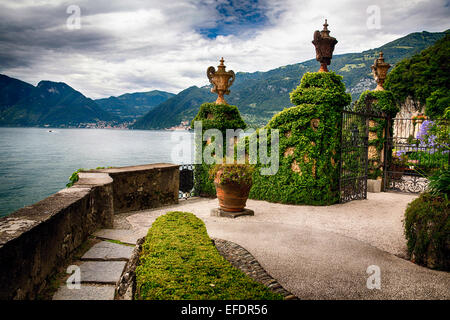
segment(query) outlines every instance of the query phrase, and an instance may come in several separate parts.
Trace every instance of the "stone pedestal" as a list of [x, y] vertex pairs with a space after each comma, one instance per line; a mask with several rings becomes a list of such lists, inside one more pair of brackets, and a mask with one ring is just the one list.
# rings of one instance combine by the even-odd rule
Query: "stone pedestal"
[[244, 208], [244, 210], [239, 212], [228, 212], [223, 210], [219, 208], [213, 208], [215, 209], [211, 209], [211, 216], [223, 217], [234, 218], [245, 215], [254, 216], [254, 211], [250, 209]]
[[381, 190], [382, 180], [380, 179], [377, 180], [373, 179], [368, 179], [367, 182], [367, 191], [370, 192], [377, 193], [381, 192]]

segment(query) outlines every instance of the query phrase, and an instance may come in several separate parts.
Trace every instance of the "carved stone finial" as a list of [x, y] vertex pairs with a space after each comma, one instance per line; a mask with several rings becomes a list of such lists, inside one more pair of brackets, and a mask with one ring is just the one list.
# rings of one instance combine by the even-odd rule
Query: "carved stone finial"
[[321, 32], [322, 36], [329, 36], [330, 31], [329, 31], [327, 27], [328, 27], [327, 19], [325, 19], [325, 23], [323, 25], [324, 28], [323, 29]]
[[314, 33], [314, 39], [312, 42], [315, 47], [316, 51], [316, 60], [320, 62], [321, 66], [318, 72], [328, 72], [327, 65], [330, 65], [334, 48], [338, 41], [333, 37], [332, 38], [329, 34], [327, 19], [325, 19], [325, 23], [323, 25], [323, 30], [321, 31], [316, 30]]
[[230, 70], [229, 71], [225, 71], [226, 66], [224, 64], [224, 60], [222, 56], [216, 72], [215, 67], [211, 66], [207, 70], [207, 76], [210, 82], [214, 86], [211, 90], [212, 93], [217, 93], [218, 97], [215, 103], [218, 104], [227, 104], [224, 98], [224, 94], [229, 94], [230, 92], [229, 88], [233, 83], [235, 79], [235, 75], [234, 71]]
[[375, 58], [374, 63], [371, 67], [374, 78], [377, 83], [377, 87], [376, 87], [375, 91], [383, 91], [384, 89], [383, 85], [387, 75], [388, 70], [391, 66], [391, 65], [385, 62], [384, 59], [383, 53], [384, 52], [380, 51], [379, 56], [380, 57], [376, 59]]

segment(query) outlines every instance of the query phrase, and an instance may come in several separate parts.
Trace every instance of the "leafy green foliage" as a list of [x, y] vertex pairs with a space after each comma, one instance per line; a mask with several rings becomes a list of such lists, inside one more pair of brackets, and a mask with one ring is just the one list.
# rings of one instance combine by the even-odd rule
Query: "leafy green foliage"
[[444, 196], [447, 200], [450, 194], [450, 169], [448, 168], [446, 169], [440, 170], [433, 175], [434, 176], [429, 177], [430, 183], [429, 181], [428, 189], [432, 195], [437, 196]]
[[[191, 127], [195, 128], [194, 124], [197, 120], [202, 122], [202, 133], [209, 129], [216, 129], [220, 130], [224, 139], [226, 136], [226, 129], [244, 129], [246, 124], [241, 117], [239, 111], [236, 106], [231, 106], [226, 104], [204, 103], [200, 107], [196, 116], [191, 123]], [[213, 180], [209, 175], [209, 173], [213, 166], [205, 163], [200, 164], [196, 164], [194, 170], [195, 179], [194, 184], [194, 189], [196, 193], [202, 196], [215, 196], [216, 192]], [[203, 142], [196, 142], [196, 149], [200, 148], [202, 153], [207, 143], [202, 141]], [[216, 143], [213, 139], [211, 143]]]
[[[78, 173], [86, 171], [94, 170], [92, 169], [85, 169], [81, 168], [72, 173], [72, 174], [69, 178], [69, 183], [66, 184], [66, 187], [69, 188], [75, 184], [75, 183], [79, 181], [79, 177]], [[105, 169], [106, 167], [98, 167], [95, 170]], [[106, 168], [111, 168], [113, 167], [109, 166]]]
[[441, 88], [431, 93], [431, 94], [426, 100], [426, 106], [425, 111], [426, 115], [433, 119], [442, 118], [446, 109], [450, 107], [450, 88]]
[[413, 261], [419, 264], [432, 268], [446, 270], [450, 270], [450, 249], [448, 245], [450, 238], [450, 203], [448, 199], [442, 196], [428, 193], [422, 193], [419, 197], [409, 204], [405, 213], [404, 226], [404, 230], [407, 241], [408, 251]]
[[204, 223], [190, 212], [170, 212], [156, 219], [148, 233], [145, 241], [136, 271], [136, 299], [143, 300], [183, 300], [187, 299], [198, 300], [211, 300], [248, 299], [252, 300], [263, 299], [282, 299], [281, 295], [272, 292], [266, 287], [256, 282], [234, 267], [219, 254], [208, 235]]
[[350, 105], [351, 99], [351, 95], [342, 93], [345, 92], [345, 86], [342, 81], [343, 77], [338, 75], [333, 72], [319, 73], [320, 72], [310, 73], [309, 72], [304, 74], [300, 85], [295, 90], [290, 93], [291, 101], [294, 105], [307, 104], [329, 104], [332, 108], [336, 108], [341, 111], [342, 106]]
[[[399, 110], [398, 104], [397, 104], [391, 91], [364, 91], [353, 107], [355, 112], [360, 112], [380, 114], [384, 114], [390, 118], [394, 118]], [[368, 161], [368, 179], [376, 179], [383, 176], [382, 167], [383, 163], [381, 160], [381, 154], [386, 141], [385, 137], [385, 128], [387, 124], [387, 119], [374, 117], [370, 119], [369, 132], [374, 132], [377, 137], [368, 141], [369, 147], [371, 146], [375, 147], [376, 155]], [[389, 129], [392, 137], [393, 131], [392, 124]]]
[[81, 168], [72, 173], [72, 174], [69, 178], [69, 183], [66, 184], [66, 187], [69, 188], [75, 184], [79, 180], [79, 176], [78, 173], [82, 171], [85, 171], [85, 169]]
[[397, 102], [402, 103], [408, 97], [422, 104], [426, 103], [428, 98], [430, 98], [431, 108], [426, 108], [427, 115], [433, 117], [441, 115], [440, 111], [443, 111], [442, 102], [445, 106], [446, 96], [448, 99], [448, 91], [450, 87], [450, 34], [447, 32], [444, 38], [440, 39], [432, 46], [424, 50], [420, 53], [402, 61], [389, 73], [385, 83], [385, 88], [392, 91]]
[[203, 197], [216, 197], [216, 190], [213, 181], [210, 177], [209, 173], [213, 165], [209, 165], [205, 163], [200, 164], [196, 164], [194, 168], [194, 174], [195, 178], [194, 183], [194, 189], [196, 194]]
[[[345, 91], [341, 76], [330, 73], [306, 73], [303, 77], [300, 85], [291, 94], [292, 102], [302, 104], [284, 110], [273, 117], [265, 128], [268, 132], [268, 147], [270, 151], [270, 142], [273, 128], [279, 130], [279, 168], [275, 175], [261, 175], [260, 169], [271, 165], [263, 165], [258, 160], [253, 177], [253, 186], [250, 192], [250, 198], [277, 202], [298, 204], [329, 205], [339, 201], [338, 183], [339, 179], [339, 168], [341, 125], [341, 111], [350, 102], [351, 98]], [[250, 137], [245, 140], [247, 151]]]
[[214, 180], [219, 171], [219, 184], [235, 184], [246, 185], [248, 186], [252, 184], [252, 176], [254, 169], [251, 165], [247, 164], [227, 163], [217, 164], [211, 168], [210, 173], [210, 179]]
[[400, 110], [398, 105], [395, 100], [392, 92], [386, 90], [384, 91], [367, 91], [363, 92], [355, 104], [354, 110], [358, 112], [365, 112], [384, 113], [393, 119]]
[[240, 115], [238, 108], [235, 106], [225, 104], [205, 103], [201, 105], [199, 110], [196, 116], [191, 123], [191, 127], [194, 128], [194, 121], [201, 121], [203, 130], [213, 129], [217, 129], [221, 131], [224, 137], [226, 133], [226, 129], [239, 129], [237, 128], [245, 129], [246, 125]]

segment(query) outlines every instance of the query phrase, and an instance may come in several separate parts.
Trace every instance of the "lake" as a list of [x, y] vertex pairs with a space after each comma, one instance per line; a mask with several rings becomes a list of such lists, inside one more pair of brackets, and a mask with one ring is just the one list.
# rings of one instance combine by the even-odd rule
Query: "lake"
[[192, 132], [184, 131], [111, 130], [105, 129], [56, 129], [34, 128], [0, 128], [0, 216], [5, 216], [20, 208], [37, 202], [64, 188], [70, 175], [79, 168], [91, 169], [98, 167], [139, 165], [152, 163], [165, 162], [180, 164], [185, 163], [193, 163], [193, 146], [194, 136]]

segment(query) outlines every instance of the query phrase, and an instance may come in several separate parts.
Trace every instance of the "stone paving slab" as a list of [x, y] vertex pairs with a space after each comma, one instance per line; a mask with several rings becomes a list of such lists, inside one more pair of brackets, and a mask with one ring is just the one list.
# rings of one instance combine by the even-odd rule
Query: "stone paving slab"
[[118, 282], [126, 264], [126, 261], [86, 261], [80, 265], [81, 277], [81, 283], [94, 283], [115, 284]]
[[80, 289], [69, 289], [66, 285], [62, 285], [58, 290], [53, 297], [53, 300], [114, 300], [115, 290], [115, 285], [105, 285], [85, 284], [81, 284]]
[[130, 258], [133, 251], [134, 247], [118, 244], [106, 241], [103, 241], [96, 244], [84, 254], [81, 258], [81, 260], [93, 260], [116, 261], [121, 260], [126, 261]]
[[95, 236], [99, 238], [104, 239], [116, 240], [124, 243], [131, 244], [135, 245], [138, 239], [146, 235], [146, 233], [138, 232], [133, 230], [121, 229], [102, 229], [94, 233], [94, 237]]

